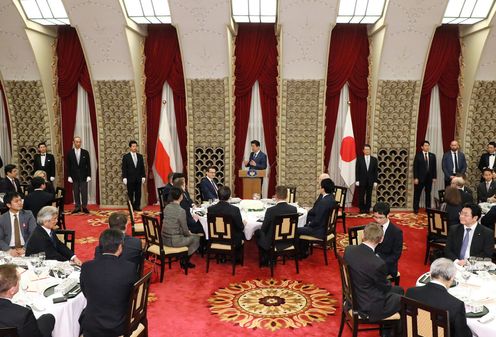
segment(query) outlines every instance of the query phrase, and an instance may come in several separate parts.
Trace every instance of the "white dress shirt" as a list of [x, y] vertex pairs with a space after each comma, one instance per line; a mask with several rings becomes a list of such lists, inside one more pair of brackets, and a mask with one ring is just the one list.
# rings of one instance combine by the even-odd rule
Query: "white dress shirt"
[[46, 158], [46, 154], [41, 154], [40, 160], [41, 162], [41, 166], [45, 166]]
[[494, 169], [494, 165], [496, 156], [494, 153], [493, 155], [489, 155], [489, 163], [488, 167]]

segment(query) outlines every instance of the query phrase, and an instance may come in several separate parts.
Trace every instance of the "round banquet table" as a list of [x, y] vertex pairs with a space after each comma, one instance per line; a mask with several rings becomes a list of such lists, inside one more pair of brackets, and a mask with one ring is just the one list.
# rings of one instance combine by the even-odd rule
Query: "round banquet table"
[[[250, 240], [256, 230], [261, 228], [263, 219], [267, 208], [274, 206], [272, 205], [268, 205], [263, 211], [246, 211], [241, 208], [241, 214], [242, 218], [245, 222], [244, 232], [246, 240]], [[207, 239], [208, 239], [208, 231], [207, 218], [206, 214], [202, 216], [197, 215], [196, 212], [200, 210], [208, 214], [208, 208], [200, 208], [192, 210], [193, 216], [200, 221]], [[297, 212], [300, 214], [298, 221], [298, 227], [303, 227], [306, 223], [307, 215], [308, 211], [306, 209], [299, 207], [295, 204], [290, 204], [297, 206]], [[239, 207], [239, 204], [234, 204], [234, 205]]]
[[[487, 275], [483, 277], [473, 273], [467, 281], [462, 279], [460, 270], [459, 272], [458, 270], [456, 278], [458, 285], [450, 288], [447, 292], [466, 303], [473, 303], [483, 305], [489, 309], [488, 315], [494, 316], [496, 313], [496, 275]], [[467, 324], [471, 330], [474, 337], [487, 337], [496, 336], [496, 317], [487, 323], [481, 323], [478, 318], [467, 318]], [[417, 280], [417, 286], [422, 286], [425, 284], [419, 281], [430, 274], [427, 272], [420, 276]]]
[[[21, 286], [19, 292], [13, 297], [13, 302], [22, 305], [30, 305], [36, 318], [44, 314], [52, 314], [55, 318], [55, 325], [52, 333], [52, 337], [78, 337], [80, 328], [79, 322], [79, 318], [86, 305], [86, 299], [82, 292], [75, 297], [64, 302], [54, 304], [52, 301], [53, 297], [59, 297], [60, 295], [54, 294], [48, 297], [43, 296], [43, 291], [54, 285], [60, 284], [61, 280], [47, 275], [42, 275], [38, 279], [32, 271], [19, 268], [19, 272], [22, 272], [21, 277]], [[69, 277], [79, 279], [79, 272], [74, 271]], [[21, 290], [22, 286], [26, 289]], [[25, 287], [27, 284], [27, 290]]]

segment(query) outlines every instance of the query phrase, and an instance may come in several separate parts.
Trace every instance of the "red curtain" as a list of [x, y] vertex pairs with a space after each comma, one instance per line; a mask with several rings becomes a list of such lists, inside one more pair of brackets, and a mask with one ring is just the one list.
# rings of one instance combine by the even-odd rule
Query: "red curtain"
[[[98, 134], [96, 120], [96, 112], [93, 93], [89, 74], [80, 42], [75, 29], [67, 26], [60, 26], [58, 32], [58, 38], [56, 51], [58, 60], [57, 66], [58, 78], [58, 94], [60, 98], [62, 121], [62, 134], [64, 158], [72, 146], [76, 121], [77, 99], [77, 88], [79, 83], [87, 92], [90, 110], [90, 114], [92, 126], [93, 139], [95, 146], [96, 156], [98, 159]], [[64, 185], [66, 189], [66, 202], [73, 202], [72, 185], [67, 182], [67, 162], [65, 159], [64, 164]], [[91, 178], [97, 181], [96, 202], [99, 203], [99, 196], [98, 171], [97, 176]]]
[[[260, 96], [264, 129], [264, 137], [271, 168], [270, 173], [269, 196], [273, 194], [275, 189], [277, 165], [276, 159], [277, 153], [276, 137], [277, 117], [277, 90], [278, 62], [277, 41], [275, 33], [274, 24], [239, 24], [235, 45], [235, 124], [235, 164], [236, 170], [242, 166], [250, 112], [252, 87], [258, 79], [260, 90]], [[242, 195], [242, 187], [240, 178], [236, 177], [235, 186], [237, 195]]]
[[461, 53], [458, 26], [454, 25], [445, 25], [437, 28], [431, 46], [425, 71], [420, 101], [417, 131], [417, 149], [425, 139], [429, 115], [431, 92], [434, 86], [438, 85], [439, 89], [441, 113], [442, 135], [444, 152], [448, 150], [450, 142], [454, 139], [455, 133], [456, 114], [457, 106], [457, 98], [459, 94], [459, 88], [458, 79], [460, 72], [460, 67], [459, 60]]
[[148, 35], [145, 41], [145, 47], [144, 51], [146, 59], [145, 66], [146, 83], [145, 84], [147, 119], [147, 145], [149, 176], [147, 187], [148, 193], [149, 203], [156, 203], [156, 189], [153, 177], [153, 166], [160, 119], [160, 114], [162, 103], [162, 90], [165, 82], [167, 81], [173, 91], [176, 125], [178, 132], [179, 144], [184, 165], [183, 169], [185, 173], [187, 160], [186, 149], [187, 136], [186, 127], [187, 120], [184, 78], [179, 44], [176, 29], [170, 25], [148, 25]]
[[[3, 100], [2, 105], [3, 103], [4, 108], [7, 126], [7, 130], [10, 143], [11, 145], [12, 143], [11, 135], [10, 122], [9, 115], [8, 111], [7, 100], [4, 89], [2, 84], [0, 81], [0, 90], [2, 94]], [[9, 163], [4, 163], [4, 165], [8, 164]]]
[[369, 53], [369, 44], [366, 25], [355, 25], [349, 24], [343, 25], [337, 24], [332, 31], [329, 56], [327, 78], [326, 105], [326, 119], [324, 163], [325, 171], [327, 171], [330, 158], [332, 143], [334, 136], [339, 104], [340, 94], [344, 85], [348, 83], [349, 89], [350, 107], [357, 154], [361, 153], [365, 142], [367, 118], [368, 79], [369, 69], [368, 61]]

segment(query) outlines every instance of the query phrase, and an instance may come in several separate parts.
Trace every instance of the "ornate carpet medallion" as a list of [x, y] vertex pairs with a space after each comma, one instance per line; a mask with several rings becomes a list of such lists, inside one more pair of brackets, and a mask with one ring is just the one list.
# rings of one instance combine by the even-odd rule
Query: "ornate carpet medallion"
[[217, 314], [222, 321], [229, 322], [242, 327], [254, 329], [261, 328], [273, 331], [285, 328], [299, 328], [311, 325], [315, 322], [322, 322], [326, 320], [327, 315], [334, 314], [336, 301], [325, 289], [319, 288], [312, 284], [306, 284], [299, 281], [267, 279], [269, 280], [254, 280], [231, 284], [216, 291], [209, 299], [210, 309], [213, 314]]

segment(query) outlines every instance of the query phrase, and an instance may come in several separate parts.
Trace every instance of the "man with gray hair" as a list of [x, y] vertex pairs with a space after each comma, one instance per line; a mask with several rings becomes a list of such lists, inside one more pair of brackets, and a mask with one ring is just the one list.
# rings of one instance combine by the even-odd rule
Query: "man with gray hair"
[[453, 262], [446, 258], [440, 258], [431, 263], [430, 272], [431, 281], [424, 286], [413, 287], [408, 289], [405, 296], [420, 302], [431, 306], [441, 310], [445, 310], [449, 311], [450, 331], [452, 337], [471, 337], [472, 333], [467, 325], [465, 309], [464, 303], [460, 300], [448, 293], [447, 289], [449, 289], [452, 284], [456, 274], [456, 269]]
[[57, 224], [58, 212], [58, 208], [51, 206], [44, 206], [39, 212], [37, 218], [38, 224], [29, 239], [26, 245], [26, 256], [43, 252], [46, 254], [46, 259], [50, 260], [69, 261], [81, 266], [81, 261], [76, 256], [65, 244], [60, 241], [55, 233], [55, 225]]
[[[363, 316], [367, 316], [372, 322], [381, 320], [390, 316], [400, 310], [400, 299], [404, 292], [402, 288], [397, 286], [392, 286], [387, 279], [387, 270], [385, 262], [375, 254], [375, 249], [382, 240], [384, 235], [383, 229], [377, 223], [372, 223], [365, 226], [363, 240], [360, 245], [350, 245], [346, 247], [344, 254], [344, 259], [349, 266], [351, 282], [355, 292], [358, 304], [358, 310]], [[391, 331], [383, 331], [383, 336], [390, 336]]]

